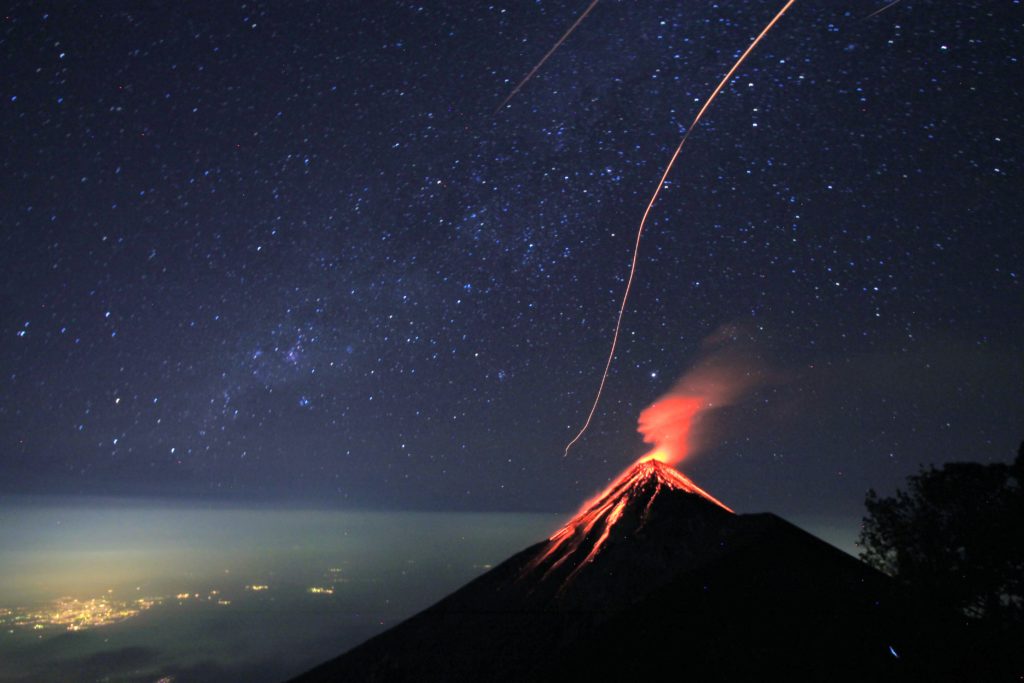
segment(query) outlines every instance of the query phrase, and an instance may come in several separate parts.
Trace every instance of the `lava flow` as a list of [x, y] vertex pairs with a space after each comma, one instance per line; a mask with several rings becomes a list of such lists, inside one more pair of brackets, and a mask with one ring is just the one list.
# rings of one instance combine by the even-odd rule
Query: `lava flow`
[[595, 558], [604, 546], [615, 526], [628, 508], [638, 508], [641, 525], [645, 523], [656, 497], [663, 491], [673, 490], [695, 495], [730, 513], [731, 509], [698, 486], [690, 479], [665, 463], [663, 454], [656, 449], [636, 462], [599, 494], [586, 502], [578, 514], [550, 538], [547, 548], [529, 564], [531, 570], [550, 562], [545, 571], [545, 576], [558, 569], [579, 553], [586, 543], [591, 543], [590, 548], [566, 579], [566, 583]]

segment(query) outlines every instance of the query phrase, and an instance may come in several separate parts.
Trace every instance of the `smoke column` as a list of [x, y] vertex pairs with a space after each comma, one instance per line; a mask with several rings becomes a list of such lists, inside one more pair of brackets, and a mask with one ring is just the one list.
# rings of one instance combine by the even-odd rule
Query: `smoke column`
[[653, 449], [641, 460], [658, 460], [675, 466], [700, 448], [701, 422], [708, 412], [736, 403], [747, 393], [768, 380], [768, 373], [754, 362], [749, 354], [734, 347], [711, 351], [665, 395], [641, 412], [638, 421], [638, 431], [643, 437], [644, 442], [652, 445]]

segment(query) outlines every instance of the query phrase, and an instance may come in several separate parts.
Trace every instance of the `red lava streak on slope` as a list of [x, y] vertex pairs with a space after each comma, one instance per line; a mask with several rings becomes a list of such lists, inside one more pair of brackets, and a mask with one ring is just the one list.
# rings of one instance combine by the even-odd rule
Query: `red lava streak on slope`
[[[658, 456], [658, 451], [653, 451], [635, 463], [599, 494], [585, 503], [579, 513], [549, 539], [549, 545], [530, 565], [531, 570], [551, 561], [545, 572], [545, 576], [559, 567], [576, 554], [600, 525], [600, 534], [586, 555], [567, 578], [566, 583], [596, 557], [606, 542], [613, 528], [621, 518], [625, 509], [632, 501], [643, 500], [645, 495], [649, 496], [643, 512], [645, 518], [654, 500], [663, 489], [678, 490], [699, 496], [731, 513], [731, 509], [699, 487], [687, 477], [663, 462]], [[655, 488], [652, 494], [643, 492], [652, 484]]]

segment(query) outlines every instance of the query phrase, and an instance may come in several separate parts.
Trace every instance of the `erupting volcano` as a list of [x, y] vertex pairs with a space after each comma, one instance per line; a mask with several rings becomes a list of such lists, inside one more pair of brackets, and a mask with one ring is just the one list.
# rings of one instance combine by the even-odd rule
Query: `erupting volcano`
[[[754, 384], [757, 373], [720, 351], [701, 362], [676, 384], [673, 390], [640, 413], [637, 430], [653, 449], [634, 463], [599, 494], [587, 501], [573, 518], [550, 538], [546, 547], [527, 566], [528, 571], [542, 571], [543, 580], [568, 569], [563, 581], [571, 581], [597, 557], [614, 533], [621, 537], [627, 537], [642, 531], [652, 514], [652, 510], [662, 492], [671, 493], [687, 503], [686, 515], [699, 517], [733, 512], [730, 508], [670, 466], [683, 460], [697, 449], [695, 433], [701, 419], [707, 412], [729, 404]], [[720, 510], [701, 510], [709, 506]]]
[[761, 680], [767, 673], [780, 680], [918, 680], [941, 681], [967, 680], [973, 663], [970, 638], [945, 614], [907, 598], [888, 578], [772, 514], [737, 514], [664, 462], [657, 448], [636, 462], [549, 539], [523, 550], [425, 611], [295, 680], [304, 682], [383, 681], [387, 682], [629, 680], [664, 678], [667, 659], [636, 654], [674, 652], [671, 662], [684, 662], [687, 677], [697, 680]]
[[619, 530], [624, 536], [641, 531], [651, 516], [653, 507], [660, 493], [677, 492], [703, 499], [691, 501], [693, 505], [712, 504], [729, 513], [734, 511], [693, 483], [690, 479], [667, 465], [657, 457], [659, 451], [654, 451], [638, 461], [621, 475], [599, 495], [585, 503], [579, 513], [549, 539], [548, 547], [529, 564], [529, 571], [543, 568], [545, 577], [563, 566], [573, 567], [566, 580], [570, 580], [596, 557], [616, 527], [622, 524]]
[[638, 652], [674, 652], [689, 676], [698, 680], [760, 680], [768, 671], [777, 679], [850, 681], [906, 679], [938, 681], [958, 680], [973, 655], [963, 632], [944, 615], [905, 597], [887, 577], [772, 514], [738, 514], [672, 467], [695, 453], [706, 412], [727, 405], [765, 377], [752, 367], [720, 354], [701, 362], [666, 395], [641, 412], [637, 429], [652, 447], [549, 538], [517, 554], [428, 609], [358, 647], [296, 679], [306, 683], [333, 681], [499, 681], [636, 680], [664, 677], [666, 662], [662, 657], [637, 657]]

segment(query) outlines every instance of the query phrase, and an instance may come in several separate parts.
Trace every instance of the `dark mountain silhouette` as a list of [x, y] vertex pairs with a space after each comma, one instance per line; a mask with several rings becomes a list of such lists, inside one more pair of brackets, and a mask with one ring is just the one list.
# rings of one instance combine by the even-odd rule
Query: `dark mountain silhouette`
[[947, 681], [997, 680], [1004, 676], [996, 655], [986, 658], [983, 634], [971, 632], [960, 619], [935, 607], [913, 603], [889, 578], [772, 514], [736, 515], [682, 475], [660, 462], [649, 460], [636, 463], [550, 539], [522, 551], [423, 612], [294, 680], [306, 683], [325, 681], [520, 681], [635, 680], [666, 676], [705, 681], [782, 680], [902, 680]]

